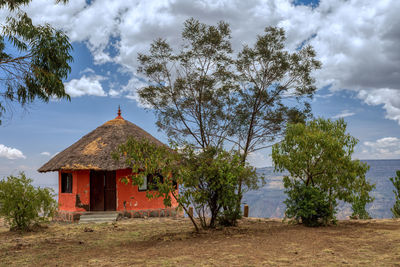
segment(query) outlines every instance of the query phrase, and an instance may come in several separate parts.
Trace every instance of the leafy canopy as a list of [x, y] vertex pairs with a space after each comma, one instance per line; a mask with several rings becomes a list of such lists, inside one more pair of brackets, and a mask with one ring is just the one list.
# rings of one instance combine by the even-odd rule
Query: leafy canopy
[[209, 146], [221, 146], [231, 121], [234, 101], [233, 94], [237, 87], [234, 83], [234, 75], [232, 71], [232, 65], [230, 35], [229, 25], [221, 21], [217, 26], [209, 26], [194, 19], [190, 19], [185, 22], [182, 34], [182, 49], [175, 53], [166, 40], [158, 39], [152, 43], [149, 55], [139, 54], [138, 59], [140, 66], [138, 71], [146, 76], [152, 84], [137, 91], [141, 101], [152, 107], [157, 116], [157, 124], [159, 128], [165, 131], [170, 139], [182, 144], [188, 141], [203, 149]]
[[22, 0], [16, 1], [8, 0], [0, 1], [0, 8], [6, 8], [14, 13], [15, 15], [7, 17], [5, 25], [1, 25], [0, 42], [0, 121], [1, 124], [1, 118], [13, 102], [17, 102], [24, 107], [28, 104], [33, 102], [37, 99], [47, 102], [53, 97], [71, 99], [65, 91], [64, 85], [62, 80], [66, 79], [71, 70], [69, 63], [73, 61], [70, 54], [72, 47], [67, 36], [61, 30], [56, 30], [47, 24], [43, 25], [34, 25], [28, 15], [20, 10], [20, 6], [28, 4], [31, 0]]
[[232, 133], [236, 138], [239, 147], [245, 158], [250, 153], [265, 147], [265, 143], [269, 143], [280, 137], [288, 123], [304, 122], [309, 115], [311, 110], [307, 99], [312, 98], [316, 88], [314, 84], [315, 80], [311, 75], [313, 71], [321, 67], [321, 63], [315, 59], [315, 52], [311, 46], [305, 46], [297, 51], [291, 52], [287, 51], [284, 44], [286, 37], [283, 28], [267, 27], [264, 34], [257, 36], [257, 40], [253, 47], [245, 45], [239, 53], [235, 64], [241, 88], [238, 95], [238, 104], [235, 110], [235, 118]]
[[[282, 28], [266, 27], [264, 35], [258, 36], [254, 47], [245, 46], [239, 53], [235, 54], [231, 47], [230, 27], [226, 22], [220, 22], [215, 26], [206, 25], [192, 18], [186, 21], [182, 33], [182, 48], [175, 52], [166, 40], [158, 39], [152, 43], [148, 54], [138, 54], [139, 66], [138, 71], [150, 81], [150, 85], [139, 90], [140, 100], [153, 109], [158, 119], [157, 126], [166, 132], [171, 139], [181, 144], [187, 142], [204, 149], [209, 146], [220, 147], [226, 142], [232, 142], [243, 155], [244, 162], [248, 154], [260, 148], [267, 142], [273, 141], [282, 131], [287, 122], [303, 121], [310, 112], [310, 106], [300, 99], [312, 96], [315, 91], [314, 80], [311, 75], [313, 70], [320, 68], [320, 62], [315, 59], [315, 53], [311, 46], [306, 46], [295, 52], [289, 52], [284, 49], [285, 34]], [[291, 105], [286, 100], [291, 98], [297, 100], [298, 105]]]

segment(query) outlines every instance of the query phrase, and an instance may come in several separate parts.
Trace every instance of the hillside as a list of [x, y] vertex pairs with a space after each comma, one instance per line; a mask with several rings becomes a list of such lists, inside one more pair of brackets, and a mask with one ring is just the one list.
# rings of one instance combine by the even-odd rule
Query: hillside
[[135, 219], [120, 221], [114, 224], [84, 225], [55, 223], [33, 232], [23, 234], [12, 232], [0, 225], [0, 266], [259, 266], [263, 265], [274, 266], [335, 266], [347, 264], [361, 266], [394, 266], [400, 262], [400, 220], [339, 221], [338, 225], [318, 228], [308, 228], [298, 225], [289, 225], [278, 220], [249, 218], [241, 221], [238, 227], [227, 228], [195, 234], [189, 219], [151, 218], [153, 219]]

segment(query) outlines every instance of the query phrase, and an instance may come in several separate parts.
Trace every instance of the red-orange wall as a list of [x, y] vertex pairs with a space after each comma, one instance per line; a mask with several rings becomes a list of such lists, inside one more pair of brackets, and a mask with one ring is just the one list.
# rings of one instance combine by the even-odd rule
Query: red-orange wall
[[81, 171], [64, 171], [62, 172], [72, 173], [73, 177], [72, 186], [72, 193], [61, 193], [61, 171], [59, 171], [59, 210], [68, 211], [85, 211], [85, 209], [76, 206], [76, 199], [77, 199], [76, 195], [78, 194], [82, 205], [89, 205], [90, 201], [90, 170], [83, 170]]
[[[116, 170], [117, 190], [117, 210], [122, 211], [153, 209], [165, 208], [162, 198], [158, 198], [149, 200], [146, 196], [146, 191], [138, 191], [138, 186], [133, 186], [130, 184], [125, 184], [120, 181], [122, 177], [129, 175], [131, 172], [130, 168], [123, 170]], [[174, 198], [172, 198], [172, 207], [177, 207], [178, 205]]]
[[[116, 209], [118, 211], [131, 211], [136, 210], [159, 209], [165, 208], [162, 197], [150, 200], [146, 196], [146, 191], [138, 191], [138, 187], [130, 184], [125, 184], [120, 181], [122, 176], [123, 177], [130, 174], [130, 169], [116, 170], [116, 188], [117, 192]], [[81, 171], [62, 171], [72, 173], [73, 177], [72, 188], [72, 193], [61, 193], [61, 170], [59, 173], [59, 211], [85, 211], [90, 205], [90, 170], [83, 170]], [[76, 196], [78, 193], [81, 204], [77, 207]], [[177, 207], [178, 205], [176, 201], [172, 197], [172, 207]]]

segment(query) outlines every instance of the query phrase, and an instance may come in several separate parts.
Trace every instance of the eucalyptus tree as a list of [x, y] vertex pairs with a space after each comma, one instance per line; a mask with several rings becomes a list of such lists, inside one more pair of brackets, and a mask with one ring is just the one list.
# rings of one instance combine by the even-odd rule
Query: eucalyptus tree
[[[64, 85], [62, 80], [66, 78], [71, 70], [69, 63], [72, 61], [71, 51], [72, 47], [66, 34], [59, 30], [54, 29], [49, 24], [41, 25], [34, 25], [32, 21], [27, 14], [20, 9], [21, 6], [29, 4], [30, 0], [0, 0], [0, 8], [4, 8], [9, 10], [11, 15], [6, 18], [6, 23], [1, 25], [0, 44], [0, 121], [5, 112], [11, 108], [13, 102], [17, 102], [23, 106], [38, 100], [48, 102], [50, 98], [62, 98], [71, 99], [65, 91]], [[55, 1], [65, 3], [66, 1]]]
[[140, 66], [138, 70], [150, 81], [150, 85], [140, 89], [138, 93], [141, 101], [152, 108], [157, 116], [157, 124], [160, 129], [165, 131], [170, 139], [180, 143], [190, 143], [201, 149], [205, 149], [210, 146], [221, 147], [228, 132], [232, 118], [236, 95], [232, 93], [237, 91], [233, 66], [230, 30], [228, 23], [220, 22], [215, 26], [209, 26], [192, 18], [185, 22], [182, 34], [182, 45], [180, 51], [174, 51], [165, 39], [157, 39], [151, 45], [150, 54], [139, 54], [138, 59]]
[[[312, 75], [313, 71], [320, 68], [321, 64], [315, 57], [315, 52], [311, 46], [304, 46], [293, 52], [285, 50], [285, 33], [282, 28], [272, 27], [266, 27], [264, 35], [259, 35], [253, 47], [245, 45], [237, 57], [236, 66], [241, 87], [239, 91], [238, 103], [234, 117], [234, 123], [230, 134], [233, 138], [229, 139], [236, 144], [242, 156], [242, 161], [245, 162], [249, 154], [270, 146], [275, 141], [280, 139], [285, 130], [285, 126], [289, 123], [304, 122], [311, 114], [311, 109], [307, 100], [311, 99], [316, 89]], [[241, 200], [242, 188], [242, 181], [239, 181], [238, 195]]]
[[[305, 46], [293, 52], [286, 51], [284, 46], [285, 36], [283, 29], [272, 27], [266, 28], [264, 35], [258, 36], [254, 47], [244, 46], [241, 52], [234, 54], [231, 47], [229, 25], [222, 21], [216, 26], [209, 26], [194, 19], [189, 19], [184, 24], [182, 35], [183, 44], [180, 50], [176, 51], [164, 40], [158, 39], [151, 44], [149, 54], [139, 54], [138, 58], [140, 66], [139, 70], [151, 83], [138, 91], [140, 100], [157, 114], [157, 126], [166, 132], [170, 139], [181, 145], [187, 143], [195, 145], [203, 151], [210, 147], [222, 147], [230, 142], [234, 150], [241, 155], [242, 164], [245, 164], [249, 154], [270, 145], [281, 136], [287, 123], [304, 121], [310, 113], [310, 106], [304, 99], [313, 95], [316, 89], [311, 73], [320, 67], [320, 62], [315, 59], [315, 53], [311, 46]], [[236, 214], [239, 214], [243, 184], [249, 189], [256, 188], [258, 180], [256, 176], [248, 175], [247, 178], [239, 176], [236, 192], [237, 199]]]

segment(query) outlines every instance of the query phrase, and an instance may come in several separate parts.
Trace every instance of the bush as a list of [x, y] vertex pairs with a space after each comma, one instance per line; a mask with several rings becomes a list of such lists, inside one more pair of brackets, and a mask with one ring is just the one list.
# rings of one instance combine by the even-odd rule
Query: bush
[[369, 200], [362, 196], [354, 196], [352, 203], [352, 208], [353, 212], [351, 216], [349, 217], [352, 219], [370, 219], [372, 218], [366, 209], [366, 204], [370, 202]]
[[242, 163], [240, 155], [234, 152], [230, 152], [215, 148], [210, 148], [200, 153], [196, 153], [193, 149], [189, 149], [185, 155], [185, 159], [186, 171], [184, 177], [185, 194], [194, 207], [200, 221], [202, 228], [215, 228], [217, 224], [225, 226], [231, 226], [236, 225], [237, 221], [241, 216], [240, 212], [237, 208], [238, 198], [237, 191], [240, 177], [248, 178], [256, 175], [254, 169]]
[[390, 180], [395, 188], [393, 191], [395, 195], [395, 202], [393, 208], [391, 208], [392, 214], [393, 214], [393, 218], [400, 218], [400, 171], [399, 169], [396, 173], [397, 176], [395, 177], [390, 178]]
[[284, 202], [286, 206], [285, 218], [289, 218], [298, 223], [302, 223], [306, 226], [315, 227], [315, 226], [326, 225], [330, 220], [334, 220], [334, 212], [336, 205], [336, 200], [330, 200], [328, 194], [315, 187], [306, 185], [297, 181], [292, 182], [285, 176], [284, 181], [286, 190], [285, 191], [288, 197]]
[[47, 221], [53, 216], [57, 207], [56, 202], [53, 197], [54, 195], [52, 189], [46, 188], [35, 188], [32, 184], [31, 186], [32, 179], [27, 178], [23, 172], [21, 172], [19, 177], [11, 176], [8, 177], [4, 180], [0, 181], [0, 201], [2, 205], [0, 209], [0, 216], [3, 216], [8, 224], [9, 224], [11, 229], [26, 231], [30, 229], [32, 225]]

